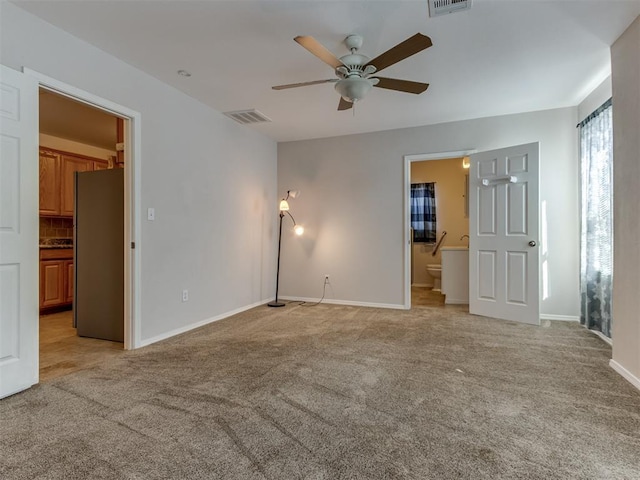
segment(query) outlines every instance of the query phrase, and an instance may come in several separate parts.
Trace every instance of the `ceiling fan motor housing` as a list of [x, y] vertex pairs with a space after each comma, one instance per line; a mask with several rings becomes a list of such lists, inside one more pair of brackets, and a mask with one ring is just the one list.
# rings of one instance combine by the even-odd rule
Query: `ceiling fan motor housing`
[[356, 53], [353, 53], [340, 57], [340, 61], [346, 66], [351, 69], [352, 68], [358, 68], [362, 69], [370, 60], [370, 58], [364, 55]]

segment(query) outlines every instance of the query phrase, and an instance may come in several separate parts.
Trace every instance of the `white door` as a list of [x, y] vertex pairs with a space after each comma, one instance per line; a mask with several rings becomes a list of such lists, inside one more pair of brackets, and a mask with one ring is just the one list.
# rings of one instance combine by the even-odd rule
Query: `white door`
[[470, 183], [470, 313], [538, 325], [539, 321], [539, 252], [538, 248], [539, 214], [538, 201], [539, 143], [528, 144], [475, 154], [471, 156]]
[[0, 324], [0, 398], [4, 397], [28, 388], [38, 382], [38, 323], [39, 319], [38, 288], [38, 208], [39, 177], [38, 158], [38, 85], [36, 80], [0, 64]]

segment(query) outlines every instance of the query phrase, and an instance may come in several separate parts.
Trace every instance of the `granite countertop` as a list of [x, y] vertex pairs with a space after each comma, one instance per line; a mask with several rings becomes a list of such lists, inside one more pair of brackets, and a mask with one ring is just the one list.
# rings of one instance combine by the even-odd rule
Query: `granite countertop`
[[40, 243], [39, 245], [40, 249], [69, 249], [73, 248], [73, 238], [47, 238], [45, 239], [40, 239]]

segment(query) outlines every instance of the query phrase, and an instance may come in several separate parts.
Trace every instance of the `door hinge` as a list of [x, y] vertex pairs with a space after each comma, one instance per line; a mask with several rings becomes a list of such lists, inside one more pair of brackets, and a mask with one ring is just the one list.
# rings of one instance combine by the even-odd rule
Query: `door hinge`
[[131, 242], [131, 249], [135, 249], [135, 242]]

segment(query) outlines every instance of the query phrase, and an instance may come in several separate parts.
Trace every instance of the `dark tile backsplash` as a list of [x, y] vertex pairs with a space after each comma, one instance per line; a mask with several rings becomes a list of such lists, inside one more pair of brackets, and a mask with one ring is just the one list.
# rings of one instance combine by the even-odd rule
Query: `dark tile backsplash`
[[73, 218], [54, 218], [40, 217], [39, 227], [41, 231], [39, 235], [41, 239], [58, 238], [73, 238]]

